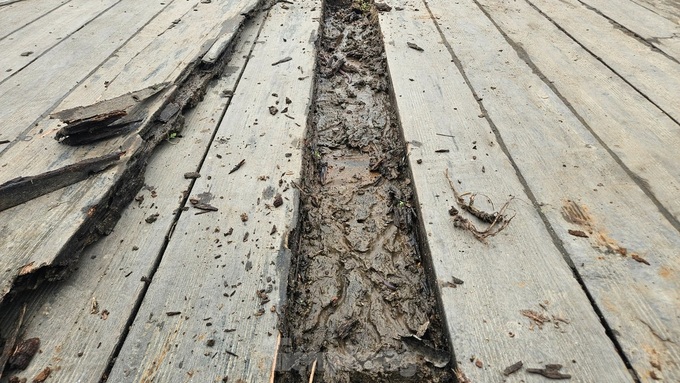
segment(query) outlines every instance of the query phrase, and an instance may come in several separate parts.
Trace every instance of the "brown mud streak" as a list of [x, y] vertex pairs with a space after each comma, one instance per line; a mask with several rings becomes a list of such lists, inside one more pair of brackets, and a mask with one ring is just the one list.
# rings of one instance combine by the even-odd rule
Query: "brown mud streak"
[[[292, 245], [294, 253], [289, 282], [288, 301], [283, 322], [284, 332], [278, 365], [278, 382], [308, 382], [314, 364], [314, 382], [453, 382], [450, 366], [437, 369], [448, 361], [447, 345], [440, 320], [436, 312], [436, 299], [426, 277], [426, 272], [417, 241], [418, 233], [413, 192], [405, 155], [405, 146], [392, 101], [382, 38], [374, 4], [365, 0], [336, 1], [326, 3], [319, 50], [315, 95], [306, 140], [301, 191], [301, 219], [297, 238]], [[426, 347], [409, 348], [403, 337], [418, 335]]]

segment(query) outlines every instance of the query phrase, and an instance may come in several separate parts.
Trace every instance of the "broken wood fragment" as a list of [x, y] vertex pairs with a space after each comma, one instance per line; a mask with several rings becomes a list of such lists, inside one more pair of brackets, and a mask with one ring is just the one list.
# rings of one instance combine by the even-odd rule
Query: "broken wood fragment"
[[550, 379], [557, 379], [555, 380], [564, 379], [570, 379], [572, 375], [560, 373], [559, 371], [563, 366], [559, 364], [546, 364], [543, 369], [537, 368], [526, 368], [527, 373], [538, 374]]
[[275, 66], [279, 64], [287, 62], [292, 60], [292, 57], [288, 56], [290, 57], [286, 57], [273, 63], [272, 62], [272, 66]]
[[517, 362], [505, 368], [502, 372], [504, 376], [508, 376], [518, 371], [522, 368], [523, 364], [522, 360]]
[[240, 169], [245, 163], [245, 159], [242, 160], [230, 170], [228, 174], [232, 174], [233, 173]]
[[111, 154], [89, 159], [54, 170], [33, 176], [15, 178], [0, 185], [0, 212], [43, 195], [62, 188], [76, 183], [86, 179], [92, 175], [99, 173], [107, 169], [118, 161], [126, 152], [119, 152]]
[[421, 52], [425, 50], [424, 49], [420, 47], [416, 44], [415, 43], [407, 42], [407, 46], [410, 48]]
[[17, 344], [8, 362], [8, 368], [11, 370], [24, 370], [28, 367], [34, 356], [38, 353], [41, 342], [39, 338], [30, 338]]

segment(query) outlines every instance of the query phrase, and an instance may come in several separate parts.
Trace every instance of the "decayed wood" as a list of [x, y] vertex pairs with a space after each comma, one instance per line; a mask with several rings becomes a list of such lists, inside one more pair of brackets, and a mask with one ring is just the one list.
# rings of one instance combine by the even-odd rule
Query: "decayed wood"
[[[270, 382], [277, 347], [278, 331], [276, 327], [284, 298], [289, 258], [287, 235], [296, 223], [298, 193], [290, 184], [300, 176], [302, 143], [313, 83], [312, 76], [315, 57], [313, 37], [316, 33], [321, 9], [319, 1], [302, 1], [272, 8], [251, 58], [229, 107], [190, 195], [194, 198], [206, 200], [219, 210], [200, 215], [194, 208], [182, 214], [134, 323], [109, 378], [113, 381], [177, 381], [189, 376], [196, 381], [220, 380], [258, 382]], [[271, 116], [267, 107], [290, 97], [289, 114], [294, 120], [281, 115]], [[272, 58], [291, 56], [292, 61], [272, 67]], [[236, 172], [229, 174], [232, 166], [245, 158], [247, 162]], [[283, 196], [283, 206], [275, 207], [273, 201], [277, 192]], [[270, 230], [274, 224], [278, 229], [275, 234]]]
[[13, 320], [13, 325], [2, 328], [10, 328], [9, 333], [6, 334], [0, 333], [0, 336], [5, 335], [8, 337], [3, 339], [3, 346], [0, 350], [0, 378], [2, 378], [7, 363], [14, 352], [21, 327], [23, 323], [26, 311], [26, 307], [25, 305], [17, 311], [19, 316]]
[[[0, 309], [0, 328], [7, 328], [14, 324], [13, 315], [25, 301], [29, 305], [24, 327], [25, 336], [38, 337], [42, 340], [41, 351], [25, 371], [15, 371], [16, 377], [31, 379], [46, 366], [60, 367], [51, 374], [55, 381], [91, 383], [99, 382], [134, 312], [135, 304], [139, 301], [164, 244], [166, 237], [172, 234], [176, 214], [181, 205], [183, 192], [190, 189], [191, 181], [183, 178], [183, 173], [197, 170], [209, 145], [212, 133], [217, 127], [229, 99], [224, 94], [233, 90], [241, 74], [251, 48], [255, 41], [262, 18], [258, 16], [246, 27], [239, 40], [225, 75], [210, 86], [203, 101], [187, 114], [182, 137], [160, 146], [151, 158], [145, 178], [146, 187], [137, 195], [136, 201], [125, 209], [113, 233], [85, 250], [78, 265], [78, 269], [64, 281], [44, 286], [34, 292], [26, 294]], [[160, 214], [153, 224], [146, 223], [144, 219], [153, 214]]]
[[[142, 8], [137, 3], [124, 1], [111, 8], [100, 17], [87, 24], [67, 40], [59, 44], [32, 63], [30, 67], [13, 76], [0, 85], [0, 104], [7, 106], [0, 109], [0, 124], [3, 128], [0, 134], [0, 139], [7, 139], [17, 144], [42, 138], [41, 128], [45, 133], [54, 128], [50, 121], [42, 119], [50, 112], [73, 90], [83, 88], [77, 85], [86, 77], [113, 53], [141, 28], [162, 11], [173, 9], [172, 4], [151, 3]], [[89, 105], [100, 100], [91, 98], [82, 100], [77, 104], [63, 107], [73, 107], [81, 105]], [[4, 155], [9, 145], [0, 146], [0, 164], [5, 165]], [[112, 98], [119, 95], [113, 95], [105, 98]], [[27, 0], [26, 4], [35, 3]], [[14, 178], [20, 174], [13, 174]]]
[[[671, 21], [656, 13], [638, 4], [631, 1], [622, 1], [614, 2], [603, 0], [580, 0], [580, 1], [597, 10], [607, 17], [643, 38], [649, 43], [677, 60], [680, 60], [680, 18], [675, 22]], [[680, 11], [680, 5], [678, 5], [678, 11]]]
[[588, 9], [576, 0], [565, 0], [558, 4], [551, 1], [541, 0], [529, 0], [529, 2], [539, 8], [543, 13], [567, 32], [573, 38], [581, 44], [639, 90], [644, 96], [648, 98], [677, 121], [680, 121], [680, 105], [677, 101], [680, 97], [680, 64], [676, 61], [671, 60], [629, 34], [613, 25], [605, 18], [595, 12]]
[[[55, 119], [34, 127], [32, 134], [39, 135], [37, 129], [47, 128], [48, 135], [20, 144], [15, 144], [3, 153], [0, 159], [6, 164], [0, 177], [4, 181], [12, 175], [37, 174], [118, 150], [128, 153], [116, 167], [80, 183], [34, 200], [30, 204], [17, 206], [0, 213], [2, 224], [0, 228], [0, 252], [13, 256], [0, 258], [0, 300], [10, 291], [14, 283], [26, 287], [35, 279], [62, 277], [85, 246], [108, 232], [119, 217], [120, 209], [130, 201], [141, 185], [147, 158], [156, 146], [182, 128], [183, 114], [177, 113], [164, 122], [161, 111], [174, 102], [181, 111], [197, 103], [210, 80], [224, 69], [224, 61], [210, 68], [198, 68], [201, 56], [221, 31], [222, 26], [238, 20], [241, 24], [245, 18], [242, 14], [256, 6], [256, 0], [244, 0], [237, 2], [222, 0], [195, 5], [187, 11], [186, 26], [167, 29], [169, 21], [161, 35], [149, 36], [144, 29], [129, 44], [140, 49], [124, 67], [122, 72], [109, 72], [120, 62], [115, 59], [111, 65], [104, 65], [89, 78], [115, 78], [119, 85], [110, 82], [108, 89], [115, 88], [115, 93], [103, 92], [103, 96], [114, 97], [167, 80], [174, 83], [154, 98], [139, 133], [112, 139], [98, 145], [70, 148], [54, 141], [50, 133], [55, 131], [58, 123]], [[89, 82], [85, 81], [62, 104], [60, 109], [94, 103]], [[155, 52], [160, 59], [153, 61], [153, 50], [163, 42], [179, 51], [174, 53], [167, 48]], [[42, 154], [26, 164], [25, 154], [38, 152]], [[44, 221], [36, 228], [32, 217], [39, 213]], [[150, 62], [162, 67], [148, 67], [148, 72], [143, 72], [144, 65]], [[90, 100], [73, 105], [76, 100]]]
[[[503, 382], [502, 370], [520, 361], [527, 367], [538, 367], [546, 363], [561, 363], [576, 381], [624, 382], [632, 380], [587, 298], [534, 207], [527, 203], [529, 199], [508, 158], [497, 141], [487, 121], [479, 116], [480, 110], [475, 98], [444, 47], [440, 36], [425, 7], [413, 2], [400, 1], [389, 4], [409, 9], [420, 7], [420, 11], [380, 13], [380, 20], [399, 116], [409, 148], [409, 161], [421, 214], [423, 232], [421, 237], [430, 254], [452, 347], [460, 376], [466, 376], [470, 382]], [[458, 205], [458, 197], [449, 185], [444, 171], [449, 173], [459, 193], [478, 193], [475, 205], [489, 211], [498, 210], [504, 202], [514, 197], [505, 213], [517, 215], [502, 232], [482, 243], [464, 229], [455, 227], [448, 208]], [[439, 10], [454, 19], [474, 24], [478, 21], [467, 12], [443, 7]], [[512, 381], [536, 382], [540, 379], [521, 369], [506, 379]], [[477, 46], [487, 38], [471, 28], [460, 35]], [[544, 318], [542, 327], [522, 315], [522, 310], [537, 310]], [[418, 53], [408, 47], [407, 42], [417, 43], [428, 55]], [[480, 226], [484, 223], [461, 209], [459, 213]], [[493, 75], [498, 82], [508, 81], [501, 75]], [[503, 49], [503, 45], [493, 44], [490, 49]], [[488, 205], [487, 198], [494, 202], [495, 208]]]
[[65, 40], [71, 35], [86, 24], [103, 13], [110, 7], [120, 1], [116, 0], [90, 1], [86, 0], [72, 0], [68, 5], [54, 10], [40, 19], [13, 33], [6, 38], [0, 41], [0, 49], [3, 53], [0, 57], [0, 83], [19, 72], [51, 48]]
[[119, 160], [124, 153], [120, 152], [86, 160], [44, 173], [37, 175], [17, 178], [0, 185], [0, 211], [5, 210], [64, 187], [81, 181], [110, 167]]
[[[429, 5], [483, 107], [483, 113], [493, 122], [504, 147], [511, 156], [545, 221], [549, 225], [555, 242], [570, 260], [623, 352], [641, 381], [653, 381], [652, 376], [661, 376], [672, 381], [680, 378], [680, 319], [677, 315], [677, 308], [680, 304], [680, 278], [676, 278], [680, 267], [677, 251], [680, 246], [680, 234], [664, 217], [656, 206], [551, 90], [520, 57], [517, 50], [503, 38], [496, 28], [474, 3], [432, 0]], [[583, 231], [589, 238], [571, 235], [568, 230]], [[601, 36], [601, 44], [607, 44], [607, 34]]]
[[[583, 119], [589, 127], [634, 175], [640, 184], [653, 195], [675, 220], [680, 220], [680, 200], [676, 197], [680, 191], [680, 154], [676, 149], [680, 144], [680, 126], [657, 108], [542, 16], [525, 2], [511, 2], [479, 0], [484, 9], [515, 43], [525, 60], [529, 60], [552, 84]], [[528, 23], [534, 33], [527, 33]]]

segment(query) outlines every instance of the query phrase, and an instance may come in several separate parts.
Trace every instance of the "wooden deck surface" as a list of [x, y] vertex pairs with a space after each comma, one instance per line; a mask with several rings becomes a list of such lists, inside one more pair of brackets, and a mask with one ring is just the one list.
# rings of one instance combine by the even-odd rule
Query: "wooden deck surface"
[[[298, 224], [298, 183], [314, 81], [317, 35], [324, 5], [318, 0], [297, 0], [261, 7], [258, 0], [167, 1], [144, 4], [130, 0], [0, 0], [0, 184], [123, 150], [128, 154], [107, 171], [0, 212], [0, 338], [9, 336], [25, 306], [19, 338], [41, 338], [41, 350], [26, 370], [9, 374], [31, 381], [49, 366], [49, 382], [134, 382], [216, 381], [273, 382], [281, 336], [278, 325], [285, 304], [289, 262], [288, 235]], [[680, 382], [680, 85], [680, 3], [668, 0], [389, 0], [391, 10], [378, 13], [396, 105], [407, 144], [423, 239], [459, 380], [463, 382], [547, 382], [552, 380], [526, 370], [559, 363], [571, 382]], [[150, 157], [142, 189], [128, 207], [113, 215], [117, 227], [90, 227], [98, 206], [105, 206], [137, 153], [147, 153], [145, 137], [134, 134], [84, 146], [70, 147], [52, 139], [63, 123], [48, 116], [59, 110], [89, 105], [157, 85], [157, 95], [134, 102], [144, 106], [143, 126], [152, 126], [196, 75], [213, 67], [227, 45], [230, 58], [195, 107], [185, 113], [184, 131], [167, 136]], [[483, 242], [455, 225], [449, 209], [457, 203], [451, 183], [458, 193], [475, 193], [480, 207], [509, 205], [506, 213], [515, 216], [506, 229]], [[507, 377], [502, 370], [521, 360], [524, 367]], [[111, 233], [84, 249], [97, 230]], [[269, 106], [289, 111], [272, 115]], [[62, 280], [31, 285], [40, 279], [58, 279]]]

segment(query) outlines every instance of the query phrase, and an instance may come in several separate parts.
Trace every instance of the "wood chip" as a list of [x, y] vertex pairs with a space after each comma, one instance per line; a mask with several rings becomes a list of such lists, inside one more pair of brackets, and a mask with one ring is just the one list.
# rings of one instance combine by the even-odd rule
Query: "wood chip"
[[631, 256], [631, 258], [640, 263], [643, 263], [647, 265], [651, 265], [650, 264], [647, 260], [643, 258], [639, 255], [636, 253], [632, 253]]
[[580, 230], [570, 230], [572, 229], [568, 230], [568, 233], [571, 235], [584, 238], [588, 238], [588, 235], [584, 232]]
[[232, 168], [228, 174], [231, 174], [235, 172], [241, 168], [245, 163], [245, 159], [242, 159], [239, 163]]
[[283, 203], [282, 195], [277, 193], [275, 197], [273, 202], [273, 206], [277, 208], [281, 206]]
[[286, 57], [284, 58], [273, 63], [272, 62], [272, 66], [275, 66], [279, 64], [287, 62], [292, 60], [292, 57]]
[[503, 375], [508, 376], [518, 371], [523, 367], [523, 361], [519, 361], [507, 367], [502, 371]]
[[408, 42], [407, 41], [407, 46], [410, 48], [421, 52], [425, 50], [414, 43]]
[[52, 371], [50, 367], [45, 367], [39, 374], [34, 377], [32, 382], [35, 383], [41, 383], [45, 381], [51, 374]]
[[526, 368], [527, 373], [538, 374], [550, 379], [560, 380], [561, 379], [570, 379], [572, 375], [564, 374], [558, 371], [563, 367], [559, 364], [546, 364], [543, 369], [537, 368]]

